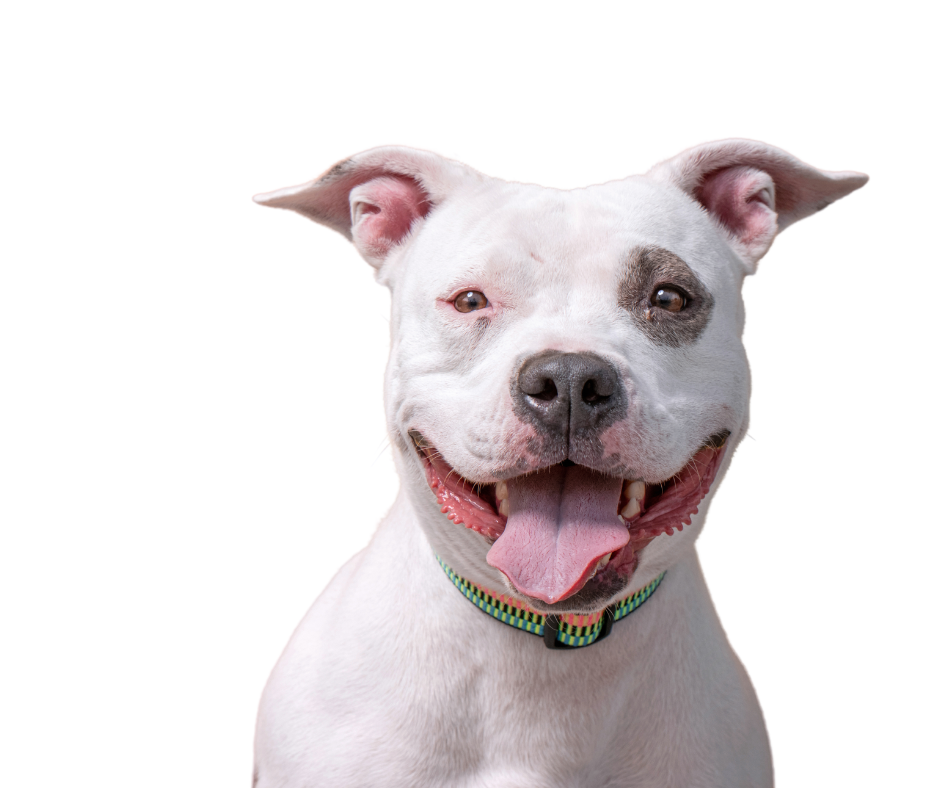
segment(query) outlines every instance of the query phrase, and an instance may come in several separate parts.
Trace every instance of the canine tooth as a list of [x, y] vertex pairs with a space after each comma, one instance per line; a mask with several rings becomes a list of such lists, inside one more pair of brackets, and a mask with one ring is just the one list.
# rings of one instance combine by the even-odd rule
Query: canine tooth
[[645, 483], [641, 481], [633, 481], [628, 485], [626, 493], [628, 498], [634, 498], [639, 500], [645, 498], [646, 488]]
[[621, 514], [624, 518], [628, 519], [633, 517], [640, 513], [641, 508], [639, 503], [635, 497], [631, 497], [627, 505], [621, 510]]
[[592, 579], [596, 575], [598, 571], [604, 568], [610, 560], [612, 553], [608, 553], [600, 558], [596, 563], [589, 578]]
[[623, 516], [622, 515], [618, 515], [618, 520], [619, 518], [620, 522], [625, 524], [625, 521]]
[[508, 517], [509, 515], [508, 501], [504, 499], [498, 501], [499, 503], [498, 510], [499, 514]]
[[507, 485], [505, 481], [501, 481], [496, 484], [495, 488], [495, 492], [497, 500], [501, 501], [505, 500], [508, 496], [508, 490]]

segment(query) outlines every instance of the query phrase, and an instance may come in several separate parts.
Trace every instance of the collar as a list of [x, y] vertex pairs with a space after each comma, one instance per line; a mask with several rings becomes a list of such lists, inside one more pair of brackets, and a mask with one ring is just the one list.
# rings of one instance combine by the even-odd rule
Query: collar
[[584, 647], [602, 640], [610, 633], [613, 623], [636, 611], [655, 591], [664, 577], [665, 571], [647, 585], [630, 596], [596, 613], [589, 615], [565, 614], [560, 616], [543, 615], [532, 610], [522, 602], [503, 594], [497, 594], [478, 586], [459, 576], [438, 557], [436, 558], [447, 575], [461, 593], [479, 609], [505, 624], [543, 638], [547, 648], [560, 649]]

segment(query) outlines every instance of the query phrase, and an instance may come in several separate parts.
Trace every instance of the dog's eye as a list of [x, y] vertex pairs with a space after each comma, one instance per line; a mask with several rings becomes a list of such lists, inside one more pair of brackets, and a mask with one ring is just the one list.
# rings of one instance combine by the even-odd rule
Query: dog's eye
[[650, 305], [671, 312], [678, 312], [685, 308], [688, 298], [680, 289], [669, 286], [657, 287], [650, 299]]
[[482, 292], [476, 291], [465, 291], [456, 296], [453, 302], [455, 308], [459, 311], [465, 313], [485, 308], [489, 304], [486, 297]]

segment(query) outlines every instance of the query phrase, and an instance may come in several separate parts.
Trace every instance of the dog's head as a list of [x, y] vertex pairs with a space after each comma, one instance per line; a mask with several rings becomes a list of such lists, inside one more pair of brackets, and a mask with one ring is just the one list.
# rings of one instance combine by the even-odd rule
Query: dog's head
[[432, 548], [459, 573], [490, 589], [502, 584], [543, 612], [594, 611], [648, 582], [690, 547], [701, 527], [706, 505], [748, 421], [749, 373], [741, 338], [744, 322], [741, 287], [780, 230], [862, 186], [868, 178], [855, 173], [823, 173], [770, 146], [748, 141], [726, 141], [693, 148], [639, 176], [570, 191], [500, 181], [430, 153], [404, 148], [380, 148], [349, 158], [310, 183], [256, 198], [263, 204], [292, 209], [346, 234], [392, 292], [392, 346], [386, 381], [387, 417], [400, 471]]

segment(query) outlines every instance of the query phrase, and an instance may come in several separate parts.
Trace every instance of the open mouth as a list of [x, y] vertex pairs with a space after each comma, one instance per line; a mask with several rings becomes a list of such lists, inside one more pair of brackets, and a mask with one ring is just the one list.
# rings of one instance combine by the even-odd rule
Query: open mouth
[[462, 524], [492, 541], [486, 561], [503, 573], [516, 591], [531, 599], [554, 605], [567, 599], [578, 607], [608, 598], [625, 587], [636, 568], [641, 550], [663, 532], [670, 535], [688, 525], [714, 480], [730, 433], [726, 430], [711, 436], [674, 477], [656, 482], [609, 476], [569, 460], [531, 473], [490, 484], [475, 484], [456, 473], [443, 457], [415, 430], [410, 434], [424, 466], [428, 482], [443, 513], [456, 524]]

